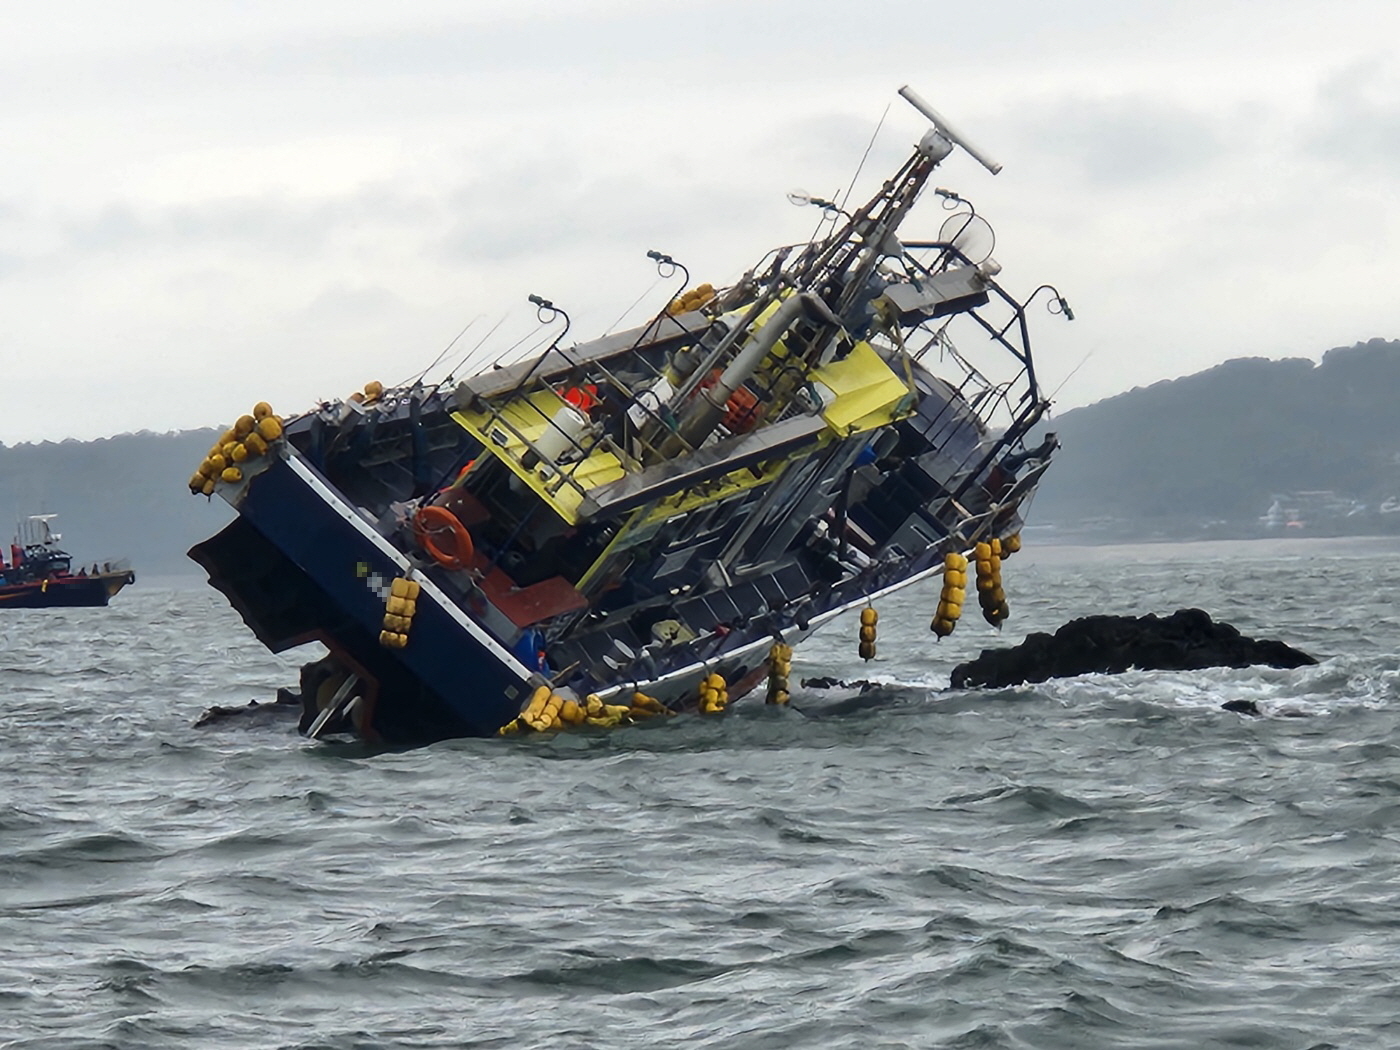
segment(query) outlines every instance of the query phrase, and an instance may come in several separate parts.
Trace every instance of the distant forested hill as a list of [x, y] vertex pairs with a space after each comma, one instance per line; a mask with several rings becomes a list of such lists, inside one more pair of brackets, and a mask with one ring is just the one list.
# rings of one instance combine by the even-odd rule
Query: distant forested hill
[[1306, 360], [1235, 359], [1201, 373], [1140, 388], [1059, 416], [1049, 427], [1059, 433], [1064, 446], [1042, 485], [1032, 512], [1032, 522], [1074, 523], [1096, 518], [1119, 518], [1147, 529], [1183, 534], [1207, 521], [1257, 522], [1275, 495], [1325, 489], [1372, 506], [1400, 492], [1400, 342], [1375, 340], [1327, 352], [1318, 365]]
[[0, 540], [7, 550], [14, 523], [29, 514], [58, 513], [56, 527], [63, 536], [62, 546], [74, 556], [76, 564], [128, 557], [140, 580], [141, 576], [196, 573], [201, 571], [183, 555], [190, 545], [218, 530], [232, 515], [224, 501], [191, 496], [185, 484], [220, 432], [212, 429], [168, 434], [139, 433], [86, 442], [70, 441], [0, 447]]

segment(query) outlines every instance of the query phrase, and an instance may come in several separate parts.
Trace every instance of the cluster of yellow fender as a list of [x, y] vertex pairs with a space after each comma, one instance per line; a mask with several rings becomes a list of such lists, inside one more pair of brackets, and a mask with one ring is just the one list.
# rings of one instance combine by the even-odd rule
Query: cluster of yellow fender
[[715, 290], [711, 284], [703, 283], [695, 288], [685, 292], [670, 303], [667, 308], [667, 312], [673, 316], [697, 310], [712, 300], [715, 296]]
[[994, 627], [998, 627], [1010, 614], [1002, 585], [1001, 569], [1002, 547], [1000, 539], [993, 537], [988, 541], [978, 542], [975, 547], [978, 598], [984, 619]]
[[766, 700], [767, 704], [784, 705], [790, 702], [789, 677], [791, 669], [792, 647], [779, 640], [771, 646], [769, 656], [769, 671]]
[[418, 582], [400, 577], [392, 580], [390, 595], [386, 600], [385, 613], [382, 624], [383, 629], [379, 636], [379, 643], [386, 648], [402, 649], [407, 645], [409, 631], [416, 612], [416, 603], [422, 588]]
[[723, 713], [727, 706], [729, 698], [726, 680], [717, 673], [711, 673], [703, 679], [698, 691], [699, 697], [699, 709], [702, 714], [716, 714]]
[[866, 607], [860, 611], [859, 644], [858, 651], [860, 657], [867, 662], [876, 658], [876, 645], [878, 614], [874, 607]]
[[646, 718], [673, 713], [659, 701], [640, 692], [634, 693], [630, 706], [605, 704], [596, 694], [591, 694], [581, 702], [554, 692], [549, 686], [542, 685], [535, 690], [519, 715], [498, 730], [498, 735], [504, 736], [527, 730], [542, 732], [583, 726], [614, 727]]
[[376, 380], [366, 383], [362, 391], [357, 391], [349, 395], [348, 400], [362, 404], [372, 404], [383, 398], [384, 388], [382, 382]]
[[267, 402], [259, 402], [254, 408], [252, 414], [239, 417], [235, 424], [219, 438], [188, 483], [191, 492], [208, 496], [213, 494], [217, 482], [236, 483], [242, 480], [243, 472], [239, 464], [266, 455], [272, 443], [282, 437], [282, 425]]
[[943, 583], [937, 608], [929, 628], [940, 638], [946, 637], [952, 633], [960, 617], [965, 598], [967, 559], [965, 555], [957, 552], [945, 554], [943, 573]]

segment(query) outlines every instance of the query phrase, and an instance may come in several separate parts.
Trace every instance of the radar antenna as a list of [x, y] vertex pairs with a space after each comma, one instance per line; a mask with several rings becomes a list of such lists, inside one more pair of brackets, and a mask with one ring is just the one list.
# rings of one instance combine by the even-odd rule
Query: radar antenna
[[907, 85], [900, 88], [898, 93], [933, 124], [936, 132], [949, 142], [960, 146], [992, 174], [996, 174], [1001, 170], [1002, 166], [972, 144], [960, 133], [939, 113]]

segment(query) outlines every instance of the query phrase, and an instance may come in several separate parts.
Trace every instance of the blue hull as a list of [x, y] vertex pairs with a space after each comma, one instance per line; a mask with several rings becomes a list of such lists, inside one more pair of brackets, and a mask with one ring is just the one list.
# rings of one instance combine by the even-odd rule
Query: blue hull
[[[410, 574], [407, 560], [352, 511], [304, 461], [275, 460], [251, 478], [233, 499], [242, 519], [286, 560], [278, 571], [291, 603], [320, 610], [305, 631], [256, 623], [242, 610], [264, 643], [277, 650], [314, 638], [326, 644], [337, 658], [369, 683], [362, 719], [371, 736], [395, 743], [463, 735], [489, 735], [516, 716], [529, 685], [529, 672], [478, 625], [466, 623], [464, 613], [436, 597], [430, 575], [414, 572], [423, 585], [406, 648], [389, 649], [378, 642], [390, 580]], [[222, 585], [215, 573], [235, 573], [228, 556], [195, 554], [211, 571], [211, 582]]]

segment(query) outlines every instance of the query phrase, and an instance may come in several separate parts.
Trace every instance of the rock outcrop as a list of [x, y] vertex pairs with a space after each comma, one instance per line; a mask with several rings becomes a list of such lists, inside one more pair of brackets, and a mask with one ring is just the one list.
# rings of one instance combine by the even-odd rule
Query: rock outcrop
[[251, 699], [246, 706], [231, 706], [215, 705], [205, 710], [193, 724], [193, 728], [205, 728], [232, 723], [247, 726], [265, 726], [283, 722], [296, 718], [301, 712], [300, 696], [286, 689], [278, 688], [275, 702], [261, 702]]
[[1315, 664], [1316, 659], [1279, 641], [1249, 639], [1229, 624], [1216, 622], [1201, 609], [1183, 609], [1162, 618], [1152, 614], [1139, 617], [1102, 615], [1072, 620], [1052, 634], [1034, 633], [1014, 648], [984, 650], [976, 660], [956, 666], [950, 680], [954, 688], [999, 687], [1090, 673], [1119, 673], [1131, 669], [1191, 670], [1217, 666], [1241, 667], [1261, 664], [1285, 669]]

